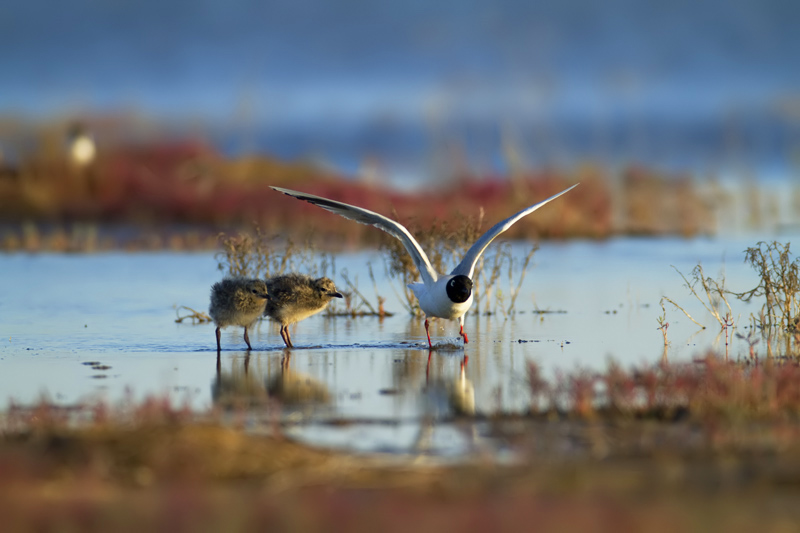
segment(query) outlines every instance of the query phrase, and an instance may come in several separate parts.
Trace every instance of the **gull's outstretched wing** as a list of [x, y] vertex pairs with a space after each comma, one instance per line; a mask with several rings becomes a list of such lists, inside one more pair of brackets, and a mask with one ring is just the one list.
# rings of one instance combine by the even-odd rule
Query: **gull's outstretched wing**
[[483, 252], [494, 239], [502, 233], [509, 229], [517, 221], [535, 211], [539, 208], [569, 191], [578, 185], [577, 184], [545, 200], [525, 209], [510, 217], [498, 223], [481, 236], [479, 240], [469, 249], [460, 263], [455, 267], [451, 273], [453, 275], [465, 275], [472, 278], [475, 265]]
[[372, 211], [355, 206], [309, 194], [273, 186], [272, 189], [282, 193], [313, 204], [348, 219], [364, 224], [374, 226], [399, 239], [404, 245], [414, 262], [421, 275], [423, 281], [427, 286], [433, 283], [439, 278], [430, 264], [429, 259], [416, 240], [404, 226], [386, 217]]

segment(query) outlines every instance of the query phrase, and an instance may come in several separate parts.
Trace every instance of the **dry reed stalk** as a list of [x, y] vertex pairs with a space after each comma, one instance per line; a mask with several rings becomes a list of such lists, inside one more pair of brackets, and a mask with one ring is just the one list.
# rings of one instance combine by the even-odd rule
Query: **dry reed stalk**
[[796, 296], [800, 290], [800, 258], [792, 260], [790, 243], [783, 244], [776, 241], [768, 243], [762, 241], [747, 249], [745, 261], [751, 265], [759, 274], [760, 282], [755, 288], [734, 295], [747, 303], [755, 297], [764, 297], [761, 313], [760, 326], [768, 331], [778, 327], [782, 332], [795, 333], [800, 323], [800, 299]]
[[[673, 269], [679, 274], [684, 281], [685, 285], [704, 307], [718, 322], [723, 329], [726, 328], [727, 319], [721, 316], [718, 309], [720, 302], [724, 303], [728, 312], [726, 316], [732, 315], [731, 307], [725, 296], [726, 291], [724, 287], [725, 283], [725, 277], [720, 281], [705, 276], [701, 265], [697, 265], [692, 271], [692, 275], [693, 281], [691, 282], [672, 264]], [[699, 283], [705, 293], [706, 301], [701, 297], [695, 287]], [[667, 299], [671, 303], [680, 309], [691, 319], [690, 315], [671, 300]], [[695, 323], [700, 324], [692, 319]]]
[[[211, 322], [211, 318], [207, 313], [200, 311], [195, 310], [187, 306], [180, 306], [176, 308], [176, 313], [177, 317], [175, 321], [177, 323], [182, 323], [184, 320], [189, 319], [191, 320], [192, 324], [199, 324], [204, 323]], [[181, 315], [180, 312], [181, 309], [188, 310], [190, 313], [186, 315]]]

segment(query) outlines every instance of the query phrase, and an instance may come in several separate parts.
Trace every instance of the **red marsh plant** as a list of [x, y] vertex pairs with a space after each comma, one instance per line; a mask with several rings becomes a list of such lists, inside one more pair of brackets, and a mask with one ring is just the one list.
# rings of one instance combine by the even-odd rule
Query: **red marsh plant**
[[792, 362], [752, 365], [727, 362], [714, 355], [709, 356], [692, 363], [672, 364], [664, 362], [657, 365], [625, 370], [615, 363], [610, 363], [605, 371], [595, 373], [580, 369], [566, 373], [558, 373], [553, 380], [545, 379], [538, 365], [532, 362], [528, 363], [528, 381], [531, 397], [531, 410], [533, 414], [557, 413], [584, 418], [608, 416], [671, 418], [680, 415], [700, 421], [730, 421], [796, 419], [800, 414], [800, 366]]
[[[107, 404], [62, 408], [45, 403], [31, 408], [13, 407], [0, 420], [0, 509], [6, 531], [220, 531], [309, 530], [404, 531], [409, 528], [518, 531], [533, 523], [567, 531], [707, 530], [709, 522], [733, 530], [776, 529], [797, 521], [798, 513], [794, 500], [798, 452], [796, 423], [800, 412], [800, 371], [795, 364], [748, 366], [728, 363], [711, 356], [697, 363], [625, 369], [613, 363], [600, 373], [577, 370], [549, 380], [534, 363], [528, 368], [531, 393], [547, 400], [563, 387], [565, 401], [575, 404], [574, 421], [562, 424], [538, 420], [528, 431], [538, 444], [554, 429], [557, 443], [566, 435], [569, 451], [550, 455], [546, 443], [521, 460], [493, 460], [483, 451], [477, 462], [381, 461], [374, 457], [318, 450], [260, 432], [254, 435], [210, 415], [191, 413], [162, 398], [111, 406]], [[658, 423], [675, 419], [645, 411], [644, 407], [682, 405], [688, 424]], [[597, 455], [574, 452], [584, 442], [610, 448]], [[754, 420], [778, 421], [766, 442]], [[603, 407], [604, 398], [629, 418], [622, 424]], [[699, 431], [704, 442], [698, 446], [685, 443]]]
[[103, 148], [90, 168], [75, 171], [58, 151], [32, 155], [12, 176], [0, 175], [0, 217], [11, 223], [53, 221], [115, 222], [147, 226], [179, 223], [209, 225], [216, 229], [247, 224], [254, 220], [269, 232], [280, 232], [300, 242], [313, 234], [316, 238], [339, 245], [376, 245], [381, 237], [374, 230], [327, 214], [311, 206], [295, 205], [268, 189], [269, 185], [285, 186], [363, 206], [379, 212], [417, 215], [423, 227], [435, 219], [453, 219], [459, 213], [485, 212], [485, 221], [498, 221], [530, 204], [533, 199], [546, 197], [580, 180], [582, 186], [559, 202], [558, 209], [547, 210], [520, 222], [508, 231], [507, 239], [588, 237], [603, 238], [613, 234], [683, 234], [710, 233], [706, 223], [708, 203], [690, 181], [639, 169], [630, 169], [621, 183], [598, 167], [585, 166], [572, 170], [527, 172], [508, 177], [471, 175], [431, 190], [405, 194], [338, 177], [311, 165], [252, 156], [229, 159], [203, 143], [188, 141], [174, 141], [137, 146], [123, 145]]
[[91, 120], [98, 139], [97, 157], [90, 165], [78, 168], [70, 162], [64, 143], [67, 125], [58, 121], [22, 129], [37, 130], [17, 133], [37, 147], [14, 165], [0, 164], [0, 218], [10, 223], [53, 221], [121, 222], [142, 225], [181, 223], [213, 225], [216, 229], [258, 221], [268, 231], [290, 231], [295, 240], [302, 240], [311, 232], [350, 244], [375, 244], [379, 238], [371, 230], [280, 200], [267, 186], [276, 185], [299, 189], [387, 213], [394, 207], [402, 214], [419, 207], [421, 216], [441, 219], [454, 216], [456, 209], [472, 214], [482, 207], [489, 221], [499, 220], [531, 203], [531, 198], [543, 198], [563, 189], [566, 183], [582, 182], [582, 187], [563, 199], [558, 210], [551, 210], [521, 222], [509, 231], [508, 238], [564, 238], [578, 236], [601, 238], [614, 234], [694, 234], [711, 232], [713, 211], [708, 196], [687, 176], [669, 176], [641, 166], [626, 169], [621, 176], [597, 165], [583, 165], [575, 168], [530, 170], [516, 166], [509, 175], [483, 174], [467, 169], [435, 189], [411, 194], [402, 194], [348, 179], [303, 161], [284, 161], [254, 154], [229, 159], [200, 139], [156, 136], [138, 120]]
[[620, 191], [617, 199], [619, 212], [624, 233], [638, 235], [652, 235], [677, 234], [687, 237], [714, 232], [713, 207], [714, 198], [698, 190], [691, 176], [667, 176], [641, 166], [632, 166], [624, 171]]

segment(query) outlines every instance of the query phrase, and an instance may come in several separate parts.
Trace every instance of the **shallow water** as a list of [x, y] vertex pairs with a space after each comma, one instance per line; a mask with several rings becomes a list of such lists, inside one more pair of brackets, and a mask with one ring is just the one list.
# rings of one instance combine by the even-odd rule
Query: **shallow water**
[[[318, 315], [301, 322], [291, 331], [297, 349], [285, 351], [276, 326], [264, 320], [249, 334], [254, 348], [248, 358], [240, 327], [224, 329], [222, 355], [217, 362], [213, 324], [175, 323], [177, 305], [207, 310], [210, 285], [221, 277], [212, 253], [118, 253], [91, 255], [0, 255], [0, 399], [29, 404], [43, 397], [63, 406], [98, 397], [113, 401], [164, 393], [197, 409], [248, 403], [254, 423], [275, 415], [265, 400], [269, 392], [284, 398], [283, 416], [288, 434], [314, 443], [358, 450], [404, 452], [420, 449], [443, 455], [458, 455], [474, 448], [480, 440], [481, 427], [431, 421], [451, 421], [459, 387], [473, 388], [476, 413], [523, 411], [527, 407], [526, 365], [533, 360], [551, 374], [580, 367], [601, 370], [611, 357], [625, 366], [657, 363], [665, 352], [656, 317], [661, 316], [660, 297], [669, 295], [708, 328], [703, 331], [668, 304], [669, 361], [681, 361], [704, 355], [710, 349], [724, 354], [725, 344], [718, 325], [687, 290], [673, 265], [686, 275], [700, 262], [708, 275], [717, 278], [724, 273], [728, 288], [739, 291], [756, 286], [755, 272], [743, 262], [743, 250], [759, 241], [759, 236], [724, 239], [616, 239], [603, 242], [543, 242], [518, 298], [516, 315], [468, 316], [464, 324], [471, 343], [461, 345], [456, 321], [435, 321], [432, 336], [439, 349], [429, 355], [422, 320], [407, 315], [385, 277], [378, 273], [379, 288], [394, 316], [349, 318]], [[365, 281], [368, 261], [383, 273], [381, 254], [374, 251], [337, 254], [337, 268]], [[757, 306], [733, 302], [735, 322], [742, 328]], [[729, 357], [744, 357], [749, 349], [744, 340], [731, 340]], [[311, 396], [316, 401], [294, 406], [293, 395]], [[519, 242], [514, 248], [521, 257], [530, 246]], [[371, 299], [371, 282], [359, 287]], [[466, 355], [464, 381], [459, 375]], [[288, 353], [288, 366], [280, 365]]]

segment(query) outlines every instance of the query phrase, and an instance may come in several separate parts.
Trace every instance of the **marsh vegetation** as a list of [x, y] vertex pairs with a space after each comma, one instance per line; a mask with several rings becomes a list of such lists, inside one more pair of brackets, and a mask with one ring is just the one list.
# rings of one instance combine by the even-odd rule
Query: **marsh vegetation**
[[[214, 529], [253, 531], [279, 524], [286, 530], [329, 530], [332, 520], [351, 529], [423, 527], [481, 522], [499, 530], [517, 530], [521, 521], [533, 520], [586, 529], [598, 520], [622, 529], [651, 530], [657, 522], [681, 529], [702, 529], [710, 522], [735, 528], [774, 528], [800, 518], [789, 496], [800, 481], [797, 415], [800, 411], [800, 376], [794, 363], [744, 367], [709, 356], [698, 364], [658, 366], [627, 371], [613, 364], [595, 377], [573, 372], [551, 382], [532, 364], [528, 370], [532, 407], [526, 415], [488, 414], [457, 422], [463, 431], [476, 433], [483, 460], [449, 465], [417, 457], [413, 467], [387, 463], [379, 456], [357, 456], [313, 448], [288, 440], [276, 418], [255, 426], [245, 406], [233, 417], [217, 411], [195, 413], [162, 397], [116, 404], [94, 403], [68, 409], [45, 403], [28, 407], [11, 405], [0, 422], [0, 491], [5, 524], [12, 529], [150, 530], [191, 531]], [[493, 462], [485, 451], [496, 446], [513, 455], [512, 464]]]
[[[800, 258], [793, 258], [790, 243], [760, 241], [744, 250], [744, 260], [757, 274], [758, 284], [749, 290], [735, 291], [727, 288], [724, 274], [716, 279], [705, 274], [702, 265], [696, 265], [690, 274], [689, 279], [676, 269], [689, 291], [719, 325], [725, 336], [726, 356], [730, 337], [737, 326], [751, 329], [746, 336], [741, 333], [734, 334], [749, 343], [752, 362], [757, 362], [755, 347], [762, 339], [767, 348], [767, 355], [795, 359], [800, 358], [798, 327], [800, 320], [800, 310], [796, 295], [800, 289]], [[657, 319], [667, 344], [667, 327], [665, 301], [671, 304], [702, 329], [706, 327], [693, 318], [684, 308], [671, 298], [664, 296], [661, 302], [663, 314]], [[760, 299], [761, 307], [744, 318], [732, 308], [729, 297], [744, 304], [757, 303]]]
[[[581, 187], [560, 201], [559, 209], [538, 214], [515, 225], [506, 237], [513, 239], [607, 238], [618, 235], [662, 236], [667, 235], [693, 236], [714, 234], [724, 229], [735, 208], [737, 217], [743, 207], [753, 225], [776, 224], [779, 214], [773, 220], [763, 213], [778, 211], [779, 204], [769, 193], [726, 189], [717, 181], [694, 176], [672, 174], [634, 165], [619, 170], [588, 164], [562, 169], [532, 170], [516, 173], [513, 180], [464, 170], [449, 181], [426, 191], [404, 192], [343, 177], [306, 162], [287, 162], [264, 156], [227, 157], [201, 142], [183, 141], [113, 144], [104, 148], [89, 165], [75, 166], [59, 141], [59, 129], [55, 127], [41, 134], [37, 149], [14, 165], [0, 165], [0, 249], [11, 251], [91, 251], [115, 249], [147, 250], [158, 249], [189, 250], [216, 249], [216, 236], [221, 230], [231, 234], [256, 224], [268, 235], [289, 231], [294, 242], [305, 242], [311, 233], [331, 247], [380, 244], [382, 237], [363, 227], [335, 219], [308, 206], [295, 206], [269, 189], [270, 185], [286, 186], [326, 197], [333, 197], [386, 214], [396, 212], [403, 223], [413, 217], [421, 229], [443, 220], [457, 220], [458, 215], [494, 222], [578, 181]], [[740, 194], [746, 199], [744, 207], [732, 201]]]
[[[136, 158], [98, 160], [97, 176], [120, 175], [67, 198], [70, 208], [53, 202], [57, 172], [25, 170], [2, 185], [17, 194], [19, 219], [8, 219], [6, 249], [91, 251], [121, 248], [109, 224], [134, 224], [130, 249], [214, 249], [214, 254], [4, 255], [10, 279], [60, 279], [47, 295], [30, 294], [6, 283], [9, 305], [23, 313], [7, 319], [16, 328], [4, 348], [4, 388], [14, 399], [0, 418], [0, 509], [11, 528], [114, 529], [252, 530], [278, 523], [289, 529], [322, 530], [346, 513], [354, 529], [405, 527], [462, 523], [464, 531], [484, 521], [499, 530], [518, 528], [519, 521], [549, 521], [584, 529], [612, 506], [624, 529], [663, 523], [673, 528], [702, 528], [706, 523], [767, 527], [798, 518], [796, 506], [781, 501], [797, 484], [800, 399], [797, 336], [797, 264], [788, 242], [767, 241], [739, 246], [752, 278], [732, 272], [740, 257], [715, 251], [709, 264], [708, 241], [552, 240], [576, 236], [713, 234], [719, 192], [688, 179], [673, 187], [668, 176], [633, 168], [613, 176], [588, 168], [526, 176], [512, 185], [471, 177], [431, 194], [399, 194], [295, 169], [286, 174], [266, 160], [227, 161], [212, 152], [143, 152]], [[573, 198], [549, 214], [544, 211], [491, 245], [475, 272], [477, 300], [468, 319], [476, 334], [467, 349], [445, 337], [432, 355], [427, 351], [414, 298], [405, 288], [418, 275], [400, 243], [376, 230], [262, 194], [264, 169], [278, 183], [364, 206], [395, 217], [415, 234], [437, 270], [448, 271], [487, 226], [569, 182], [582, 181]], [[267, 327], [253, 333], [253, 352], [226, 351], [214, 362], [213, 333], [204, 315], [210, 284], [227, 274], [264, 278], [292, 271], [333, 278], [347, 299], [304, 325], [302, 346], [287, 357], [276, 334]], [[143, 168], [121, 164], [153, 157], [167, 194]], [[39, 324], [26, 309], [48, 309], [50, 336], [40, 336]], [[459, 385], [474, 395], [457, 404], [451, 392]], [[164, 230], [176, 221], [189, 222], [188, 230]], [[297, 390], [315, 399], [298, 407]], [[98, 201], [89, 212], [78, 209], [84, 200]], [[206, 200], [181, 203], [195, 193]]]

